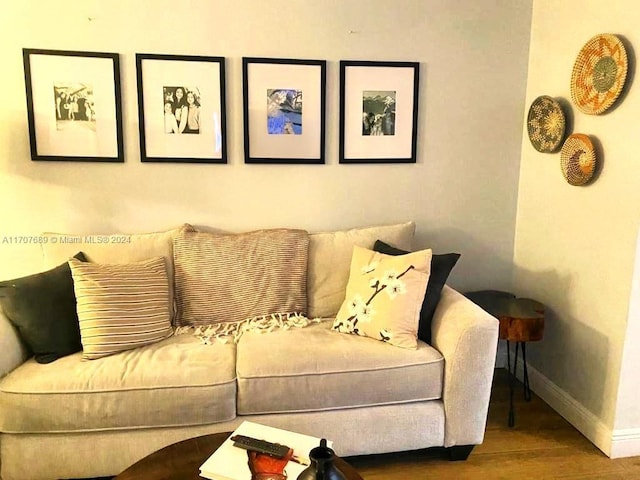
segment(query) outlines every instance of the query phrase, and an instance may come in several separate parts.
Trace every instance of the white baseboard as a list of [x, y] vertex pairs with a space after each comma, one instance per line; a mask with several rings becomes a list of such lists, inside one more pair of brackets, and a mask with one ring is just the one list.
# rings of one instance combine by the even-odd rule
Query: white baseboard
[[635, 428], [633, 429], [619, 429], [613, 431], [613, 435], [610, 458], [620, 458], [640, 455], [640, 429]]
[[[528, 365], [529, 380], [531, 389], [552, 408], [570, 423], [606, 455], [612, 458], [640, 455], [640, 429], [629, 432], [620, 430], [619, 438], [614, 437], [614, 432], [601, 422], [599, 418], [594, 415], [567, 393], [534, 368]], [[523, 376], [523, 368], [520, 362], [517, 372], [517, 377], [522, 380]]]

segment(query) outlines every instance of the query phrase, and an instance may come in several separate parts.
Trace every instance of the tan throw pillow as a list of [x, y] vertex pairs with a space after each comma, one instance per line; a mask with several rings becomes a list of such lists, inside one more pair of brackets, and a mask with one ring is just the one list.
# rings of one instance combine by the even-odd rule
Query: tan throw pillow
[[354, 246], [349, 279], [346, 290], [346, 297], [333, 324], [333, 329], [343, 333], [351, 333], [378, 339], [399, 347], [413, 349], [417, 348], [417, 335], [420, 313], [430, 273], [432, 253], [430, 249], [399, 256], [390, 256], [360, 247]]
[[177, 314], [175, 323], [179, 326], [211, 325], [221, 322], [236, 322], [273, 314], [306, 314], [306, 281], [308, 246], [308, 233], [302, 230], [274, 229], [238, 234], [220, 234], [183, 231], [174, 240], [174, 258]]
[[308, 292], [308, 313], [310, 317], [334, 317], [345, 299], [345, 291], [349, 276], [349, 268], [353, 251], [355, 245], [373, 250], [375, 240], [381, 240], [402, 249], [411, 250], [415, 231], [415, 222], [406, 222], [398, 224], [353, 229], [341, 231], [318, 233], [310, 233], [308, 276], [307, 284]]
[[70, 259], [69, 264], [72, 272], [83, 351], [83, 358], [91, 360], [160, 341], [172, 335], [169, 304], [169, 287], [164, 257], [156, 257], [148, 260], [130, 264], [96, 264]]

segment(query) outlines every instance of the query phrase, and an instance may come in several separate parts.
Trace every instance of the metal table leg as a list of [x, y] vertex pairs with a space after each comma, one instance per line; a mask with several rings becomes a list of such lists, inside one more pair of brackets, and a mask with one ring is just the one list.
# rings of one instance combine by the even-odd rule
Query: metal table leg
[[[509, 406], [508, 423], [509, 427], [513, 427], [515, 424], [515, 416], [513, 404], [513, 387], [514, 389], [513, 380], [513, 375], [511, 370], [510, 347], [510, 343], [507, 339], [508, 368], [509, 380], [509, 400], [510, 404]], [[516, 353], [514, 367], [514, 374], [515, 372], [515, 365], [517, 365], [517, 342], [516, 344]]]
[[528, 374], [526, 356], [526, 342], [521, 342], [522, 346], [523, 365], [524, 369], [523, 381], [524, 387], [524, 395], [525, 401], [529, 402], [531, 399], [531, 393]]
[[519, 347], [522, 346], [523, 372], [523, 380], [524, 398], [528, 403], [531, 399], [531, 391], [529, 381], [526, 357], [526, 342], [516, 342], [515, 356], [514, 360], [513, 371], [511, 367], [510, 343], [507, 339], [507, 355], [509, 379], [509, 408], [508, 423], [509, 427], [513, 427], [515, 424], [515, 414], [513, 402], [514, 385], [517, 368]]

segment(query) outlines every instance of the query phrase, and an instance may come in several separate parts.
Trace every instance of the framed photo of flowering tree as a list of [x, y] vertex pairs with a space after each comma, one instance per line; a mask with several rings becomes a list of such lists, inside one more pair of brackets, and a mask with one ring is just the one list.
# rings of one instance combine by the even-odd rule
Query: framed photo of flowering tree
[[294, 163], [309, 164], [324, 164], [326, 60], [304, 60], [243, 57], [244, 134], [245, 163], [280, 164]]
[[144, 54], [137, 53], [136, 58], [141, 162], [211, 163], [227, 163], [225, 96], [225, 61], [224, 57]]
[[419, 78], [419, 62], [340, 61], [340, 118], [339, 159], [340, 163], [416, 163]]
[[24, 48], [23, 54], [29, 133], [32, 160], [65, 161], [124, 162], [119, 56], [115, 53], [109, 53], [32, 49]]

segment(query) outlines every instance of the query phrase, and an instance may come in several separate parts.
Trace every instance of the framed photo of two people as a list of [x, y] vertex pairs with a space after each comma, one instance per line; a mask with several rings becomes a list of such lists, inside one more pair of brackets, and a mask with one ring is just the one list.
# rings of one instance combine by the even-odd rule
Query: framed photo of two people
[[225, 59], [221, 57], [147, 54], [136, 54], [141, 162], [220, 163], [227, 163], [225, 99]]

